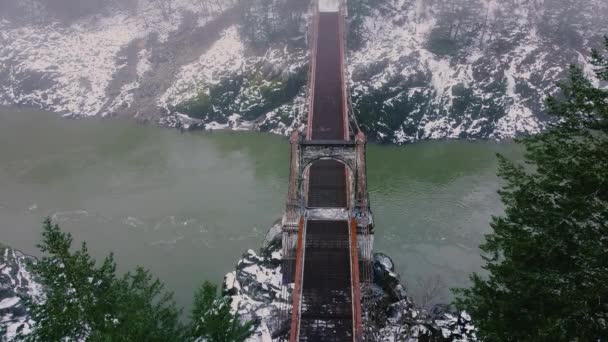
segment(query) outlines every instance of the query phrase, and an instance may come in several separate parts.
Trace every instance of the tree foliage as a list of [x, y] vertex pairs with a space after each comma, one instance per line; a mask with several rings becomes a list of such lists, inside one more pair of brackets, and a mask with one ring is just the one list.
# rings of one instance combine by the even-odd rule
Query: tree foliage
[[[215, 301], [201, 300], [201, 293], [197, 294], [193, 319], [195, 323], [190, 327], [180, 323], [180, 310], [176, 307], [172, 293], [166, 291], [163, 284], [157, 279], [153, 278], [149, 271], [139, 267], [135, 271], [119, 276], [116, 272], [116, 264], [111, 253], [99, 265], [89, 254], [86, 243], [82, 243], [79, 249], [72, 250], [72, 235], [62, 231], [59, 226], [46, 219], [43, 226], [42, 241], [38, 246], [46, 256], [28, 265], [44, 288], [44, 297], [26, 300], [33, 323], [32, 332], [19, 338], [28, 341], [190, 341], [197, 340], [205, 335], [207, 331], [218, 329], [229, 331], [226, 327], [233, 327], [233, 331], [247, 337], [251, 324], [241, 325], [230, 311], [229, 297], [217, 297]], [[216, 288], [206, 282], [202, 289]], [[245, 339], [236, 339], [220, 341], [241, 341]], [[219, 317], [212, 313], [222, 313]], [[194, 327], [204, 326], [203, 330]], [[201, 318], [206, 323], [201, 325]]]
[[303, 38], [305, 22], [304, 21], [304, 15], [309, 5], [309, 1], [294, 0], [249, 0], [241, 4], [240, 11], [240, 20], [239, 31], [241, 36], [249, 46], [260, 49], [264, 49], [277, 42], [284, 41], [297, 46], [304, 42]]
[[202, 91], [196, 96], [170, 109], [174, 111], [207, 121], [215, 121], [221, 124], [228, 124], [228, 117], [234, 113], [239, 113], [244, 120], [256, 120], [266, 113], [273, 110], [294, 99], [306, 84], [306, 70], [303, 66], [294, 72], [275, 74], [263, 71], [261, 65], [248, 75], [235, 75], [223, 79], [218, 83]]
[[237, 342], [244, 341], [252, 332], [253, 322], [242, 324], [238, 315], [233, 315], [231, 312], [229, 298], [218, 294], [217, 288], [218, 287], [206, 281], [196, 292], [192, 314], [192, 336], [196, 336], [210, 342]]
[[31, 265], [31, 269], [38, 277], [45, 289], [45, 299], [41, 301], [31, 301], [29, 304], [35, 324], [32, 333], [27, 336], [26, 341], [86, 340], [91, 341], [132, 341], [137, 340], [156, 341], [179, 340], [183, 338], [183, 328], [178, 320], [179, 311], [176, 307], [171, 294], [166, 292], [160, 282], [152, 278], [148, 271], [139, 268], [133, 273], [128, 273], [121, 277], [116, 275], [116, 264], [111, 253], [97, 266], [95, 260], [89, 255], [87, 246], [84, 242], [78, 250], [71, 251], [73, 239], [71, 234], [63, 232], [59, 227], [48, 219], [44, 222], [42, 242], [38, 246], [46, 256]]
[[[595, 341], [608, 335], [608, 91], [594, 86], [579, 67], [571, 66], [568, 81], [560, 84], [561, 94], [548, 100], [549, 111], [556, 119], [550, 130], [521, 140], [526, 148], [525, 165], [518, 165], [500, 156], [499, 174], [507, 183], [499, 193], [506, 207], [505, 215], [491, 219], [492, 231], [480, 248], [484, 253], [486, 276], [472, 274], [472, 288], [458, 290], [456, 304], [471, 313], [483, 339], [487, 341], [570, 341], [574, 340]], [[595, 51], [594, 58], [598, 76], [607, 82], [608, 63], [604, 54]]]
[[356, 50], [363, 45], [364, 25], [366, 16], [370, 15], [370, 0], [352, 0], [348, 2], [348, 31], [347, 40], [348, 48], [351, 49]]

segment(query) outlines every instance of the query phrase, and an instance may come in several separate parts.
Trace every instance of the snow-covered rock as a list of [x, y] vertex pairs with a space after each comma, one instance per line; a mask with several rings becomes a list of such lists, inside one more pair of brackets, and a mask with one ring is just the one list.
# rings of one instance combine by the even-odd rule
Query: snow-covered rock
[[471, 321], [471, 317], [465, 311], [459, 312], [447, 305], [436, 305], [429, 311], [419, 307], [408, 294], [399, 276], [394, 270], [394, 264], [390, 257], [377, 252], [374, 256], [374, 283], [370, 286], [362, 289], [362, 297], [363, 309], [371, 318], [368, 338], [372, 341], [425, 341], [429, 340], [438, 341], [477, 341], [474, 326]]
[[25, 299], [36, 299], [42, 296], [41, 286], [33, 279], [32, 275], [27, 269], [27, 263], [36, 259], [20, 252], [0, 245], [0, 330], [4, 329], [4, 336], [0, 336], [0, 341], [10, 341], [19, 333], [27, 334], [31, 326], [31, 322], [26, 308], [23, 301]]
[[[381, 254], [374, 254], [374, 281], [372, 285], [362, 287], [362, 304], [364, 312], [368, 312], [366, 340], [377, 342], [408, 341], [426, 341], [430, 338], [435, 341], [476, 341], [475, 329], [470, 316], [465, 312], [458, 312], [444, 305], [436, 305], [430, 312], [417, 307], [402, 284], [399, 275], [395, 274], [393, 261], [388, 256]], [[224, 292], [231, 297], [233, 311], [238, 313], [243, 321], [255, 321], [258, 327], [248, 341], [255, 342], [278, 341], [288, 330], [288, 318], [283, 314], [290, 311], [290, 298], [292, 287], [281, 293], [281, 228], [279, 222], [269, 230], [259, 254], [251, 250], [247, 251], [238, 262], [235, 271], [226, 274], [223, 285]]]
[[280, 223], [276, 223], [269, 231], [259, 256], [252, 250], [248, 250], [238, 262], [235, 271], [228, 273], [224, 278], [223, 286], [224, 292], [230, 296], [233, 310], [238, 313], [243, 320], [256, 322], [256, 330], [247, 342], [261, 342], [272, 341], [271, 337], [280, 335], [287, 327], [287, 317], [281, 316], [281, 311], [290, 305], [288, 293], [283, 292], [281, 286], [281, 264], [282, 258], [280, 241], [281, 237]]

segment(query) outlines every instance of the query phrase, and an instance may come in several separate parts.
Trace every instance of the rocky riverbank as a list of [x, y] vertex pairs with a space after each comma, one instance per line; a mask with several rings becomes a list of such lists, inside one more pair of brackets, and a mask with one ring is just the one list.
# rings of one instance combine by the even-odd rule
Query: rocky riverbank
[[[368, 310], [370, 319], [368, 340], [376, 341], [476, 341], [475, 329], [467, 312], [454, 311], [446, 305], [436, 305], [430, 311], [417, 307], [394, 270], [394, 264], [390, 257], [377, 252], [374, 256], [374, 283], [363, 291], [364, 303]], [[269, 230], [259, 254], [249, 249], [238, 262], [235, 271], [229, 273], [225, 276], [223, 286], [226, 293], [232, 297], [233, 309], [239, 313], [244, 320], [253, 320], [258, 323], [256, 331], [248, 342], [262, 342], [271, 341], [285, 334], [288, 318], [281, 315], [281, 308], [289, 304], [287, 297], [281, 290], [281, 233], [280, 224], [276, 224]]]
[[[368, 341], [477, 341], [475, 329], [467, 312], [457, 312], [445, 305], [436, 305], [430, 310], [419, 308], [409, 295], [394, 267], [392, 259], [386, 255], [378, 253], [374, 255], [374, 283], [368, 288], [363, 289], [363, 299], [366, 310], [369, 314]], [[239, 313], [242, 319], [256, 322], [256, 330], [247, 342], [268, 342], [276, 340], [288, 331], [288, 317], [281, 314], [283, 308], [288, 308], [290, 304], [288, 294], [281, 292], [281, 227], [277, 222], [268, 232], [259, 253], [249, 249], [237, 263], [235, 271], [226, 274], [223, 283], [224, 292], [231, 297], [233, 310]], [[0, 341], [10, 341], [20, 333], [27, 334], [32, 324], [25, 306], [24, 300], [41, 298], [44, 291], [27, 269], [27, 264], [34, 258], [5, 246], [0, 246]]]

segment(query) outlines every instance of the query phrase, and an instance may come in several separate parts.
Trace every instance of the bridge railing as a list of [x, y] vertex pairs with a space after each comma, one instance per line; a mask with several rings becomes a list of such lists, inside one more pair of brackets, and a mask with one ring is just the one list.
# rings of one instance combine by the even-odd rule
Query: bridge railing
[[360, 283], [359, 254], [357, 221], [355, 219], [351, 219], [349, 232], [350, 252], [351, 281], [352, 301], [353, 309], [352, 307], [353, 321], [353, 334], [355, 342], [362, 342], [363, 334], [362, 315]]
[[302, 301], [302, 291], [304, 271], [305, 253], [304, 254], [305, 249], [306, 229], [306, 223], [304, 215], [300, 219], [298, 232], [296, 252], [296, 261], [294, 273], [294, 287], [292, 297], [292, 310], [291, 314], [290, 337], [290, 342], [296, 342], [298, 341], [300, 326], [300, 316]]
[[308, 106], [307, 125], [306, 139], [312, 139], [312, 114], [314, 102], [314, 89], [316, 62], [314, 57], [316, 53], [317, 30], [318, 22], [318, 13], [319, 9], [318, 0], [311, 2], [311, 12], [313, 16], [308, 35], [309, 39], [309, 62], [310, 64], [308, 72], [307, 97]]

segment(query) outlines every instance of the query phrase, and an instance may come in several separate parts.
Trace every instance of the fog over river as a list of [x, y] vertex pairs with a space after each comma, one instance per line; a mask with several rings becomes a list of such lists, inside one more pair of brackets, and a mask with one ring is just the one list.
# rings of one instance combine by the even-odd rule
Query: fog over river
[[[93, 119], [81, 120], [60, 119], [56, 114], [0, 108], [0, 242], [34, 255], [38, 255], [35, 245], [40, 237], [41, 223], [45, 216], [50, 216], [79, 241], [86, 240], [93, 255], [99, 259], [112, 250], [121, 270], [133, 269], [137, 264], [149, 268], [174, 292], [178, 304], [188, 308], [195, 288], [204, 280], [220, 283], [224, 274], [232, 270], [240, 255], [248, 249], [258, 249], [268, 228], [282, 215], [288, 182], [289, 142], [283, 137], [257, 133], [233, 132], [198, 132], [181, 134], [174, 130], [139, 125], [130, 121]], [[450, 300], [449, 287], [467, 285], [468, 273], [481, 269], [478, 245], [488, 231], [490, 216], [502, 213], [497, 191], [499, 184], [495, 153], [500, 152], [512, 158], [521, 158], [521, 149], [513, 144], [489, 142], [434, 141], [399, 147], [370, 145], [368, 149], [368, 182], [376, 225], [375, 251], [385, 253], [393, 258], [412, 295], [419, 300], [430, 283], [442, 283], [441, 301]]]

